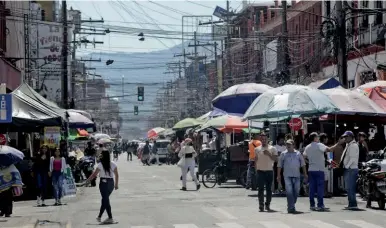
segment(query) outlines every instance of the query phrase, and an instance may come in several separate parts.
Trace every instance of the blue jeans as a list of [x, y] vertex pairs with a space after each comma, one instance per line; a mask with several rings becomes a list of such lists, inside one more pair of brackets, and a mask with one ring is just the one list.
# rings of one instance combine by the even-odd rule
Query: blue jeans
[[351, 207], [357, 207], [356, 194], [356, 184], [358, 172], [358, 169], [345, 169], [344, 172], [344, 178], [347, 192], [348, 200], [348, 206]]
[[288, 211], [295, 211], [295, 205], [297, 201], [297, 198], [299, 194], [300, 188], [300, 177], [284, 177], [286, 191], [287, 201], [288, 206], [287, 207]]
[[315, 207], [315, 200], [314, 202], [315, 192], [317, 195], [317, 207], [322, 208], [324, 208], [324, 198], [323, 200], [324, 194], [324, 183], [325, 179], [324, 175], [324, 171], [309, 171], [309, 193], [310, 207]]
[[63, 179], [64, 177], [62, 172], [60, 171], [53, 171], [52, 174], [52, 181], [54, 193], [53, 195], [55, 199], [56, 200], [60, 200], [62, 198], [63, 186]]
[[48, 174], [49, 173], [36, 173], [36, 179], [37, 195], [39, 198], [40, 196], [42, 200], [45, 200], [47, 188]]

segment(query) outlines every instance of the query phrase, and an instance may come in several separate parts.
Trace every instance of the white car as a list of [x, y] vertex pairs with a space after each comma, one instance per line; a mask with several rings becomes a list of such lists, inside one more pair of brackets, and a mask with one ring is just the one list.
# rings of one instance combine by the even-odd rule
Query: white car
[[168, 156], [169, 153], [167, 148], [170, 143], [170, 140], [165, 139], [161, 139], [156, 141], [157, 153], [159, 157], [160, 161], [162, 161], [161, 160], [165, 162], [167, 160]]

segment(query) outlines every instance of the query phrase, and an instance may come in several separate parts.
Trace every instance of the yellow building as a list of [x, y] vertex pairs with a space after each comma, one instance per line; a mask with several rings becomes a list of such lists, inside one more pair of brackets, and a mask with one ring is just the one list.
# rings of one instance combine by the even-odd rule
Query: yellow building
[[44, 9], [44, 21], [49, 21], [53, 22], [58, 20], [56, 19], [59, 18], [57, 14], [58, 14], [58, 7], [59, 3], [58, 1], [54, 1], [38, 0], [37, 2], [39, 3], [42, 9], [43, 11]]

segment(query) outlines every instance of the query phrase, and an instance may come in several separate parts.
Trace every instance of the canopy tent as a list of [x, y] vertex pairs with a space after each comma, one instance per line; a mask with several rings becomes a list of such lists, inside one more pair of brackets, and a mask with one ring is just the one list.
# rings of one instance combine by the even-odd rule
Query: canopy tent
[[17, 89], [13, 91], [13, 94], [17, 94], [20, 96], [26, 97], [39, 103], [43, 106], [53, 111], [65, 119], [66, 117], [65, 112], [67, 111], [66, 110], [61, 108], [56, 104], [55, 103], [48, 100], [41, 95], [28, 85], [29, 84], [23, 83]]
[[212, 100], [212, 106], [227, 112], [228, 114], [235, 113], [244, 114], [248, 108], [259, 95], [273, 88], [265, 84], [247, 83], [240, 84], [234, 85], [230, 87], [221, 93]]
[[242, 121], [241, 117], [233, 116], [229, 115], [225, 115], [223, 116], [217, 117], [210, 120], [201, 126], [200, 130], [203, 130], [207, 128], [214, 128], [221, 129], [221, 131], [226, 131], [230, 130], [231, 131], [234, 129], [241, 129], [248, 128], [248, 122], [246, 121]]
[[339, 87], [341, 88], [328, 89], [321, 91], [325, 94], [331, 99], [333, 103], [339, 110], [334, 114], [347, 115], [356, 115], [379, 116], [386, 116], [386, 112], [373, 101], [368, 97], [356, 91], [349, 90]]
[[62, 117], [64, 119], [68, 119], [70, 128], [93, 128], [96, 124], [88, 117], [92, 117], [89, 113], [79, 110], [66, 110], [61, 108], [56, 104], [46, 99], [27, 84], [24, 83], [18, 87], [13, 93], [25, 99], [32, 100], [47, 109]]
[[217, 108], [213, 107], [213, 110], [208, 112], [205, 114], [197, 118], [197, 120], [203, 121], [207, 121], [212, 118], [221, 116], [225, 115], [229, 115], [242, 117], [243, 115], [244, 114], [232, 113], [227, 113], [227, 112]]
[[281, 87], [275, 88], [264, 93], [257, 98], [249, 108], [242, 119], [259, 119], [261, 120], [273, 118], [282, 118], [280, 117], [288, 118], [295, 115], [307, 115], [309, 116], [328, 113], [334, 113], [340, 110], [331, 102], [333, 101], [320, 90], [314, 89], [306, 86], [296, 85], [286, 85]]
[[187, 118], [178, 122], [174, 125], [172, 129], [175, 130], [180, 130], [195, 127], [200, 125], [204, 123], [204, 121], [195, 119], [193, 118]]
[[12, 123], [8, 124], [2, 124], [1, 130], [9, 131], [13, 131], [17, 132], [21, 129], [25, 132], [30, 132], [37, 131], [39, 128], [47, 126], [60, 126], [62, 123], [62, 117], [58, 114], [50, 109], [35, 101], [27, 96], [22, 96], [24, 94], [12, 93]]
[[310, 83], [308, 86], [312, 88], [323, 90], [326, 89], [330, 89], [338, 87], [342, 86], [341, 85], [341, 83], [334, 77], [329, 78], [325, 79]]

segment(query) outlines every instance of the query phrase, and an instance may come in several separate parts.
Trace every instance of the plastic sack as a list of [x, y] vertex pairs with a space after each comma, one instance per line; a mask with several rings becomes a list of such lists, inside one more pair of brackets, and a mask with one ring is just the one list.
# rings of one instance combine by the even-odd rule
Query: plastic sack
[[64, 172], [63, 185], [63, 195], [68, 197], [75, 196], [76, 196], [77, 190], [74, 178], [73, 178], [71, 170], [68, 166], [65, 173]]

